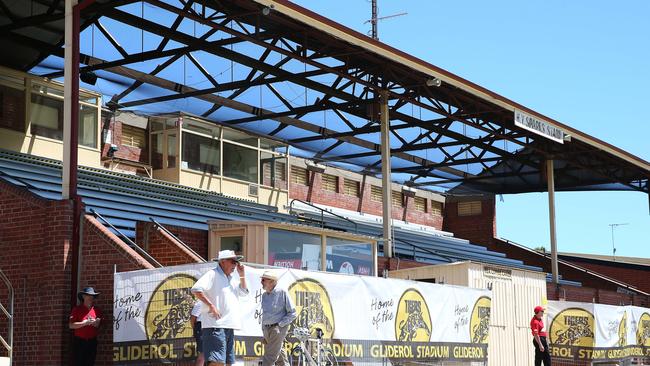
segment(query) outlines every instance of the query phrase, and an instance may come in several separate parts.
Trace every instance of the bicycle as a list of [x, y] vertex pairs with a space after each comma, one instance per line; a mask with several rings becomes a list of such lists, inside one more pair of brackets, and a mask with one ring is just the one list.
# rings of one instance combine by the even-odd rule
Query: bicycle
[[290, 364], [294, 366], [293, 358], [297, 356], [297, 366], [339, 366], [335, 356], [332, 351], [323, 347], [323, 330], [319, 328], [315, 328], [316, 338], [311, 338], [310, 331], [306, 328], [298, 327], [293, 329], [292, 335], [299, 341], [299, 344], [294, 347], [291, 352], [291, 359]]

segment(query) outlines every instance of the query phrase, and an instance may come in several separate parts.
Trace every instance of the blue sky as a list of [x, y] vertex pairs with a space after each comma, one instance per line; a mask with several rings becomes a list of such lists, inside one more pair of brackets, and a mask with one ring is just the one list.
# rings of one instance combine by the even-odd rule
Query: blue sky
[[[632, 0], [617, 2], [598, 0], [491, 1], [467, 0], [379, 0], [379, 17], [408, 11], [408, 15], [381, 21], [379, 25], [380, 40], [505, 96], [546, 115], [623, 149], [646, 160], [650, 160], [650, 115], [645, 108], [650, 102], [650, 1]], [[580, 192], [557, 194], [558, 250], [610, 255], [612, 251], [610, 223], [630, 223], [615, 229], [616, 255], [650, 257], [650, 221], [648, 195], [634, 192]], [[503, 203], [497, 198], [497, 223], [499, 236], [530, 246], [549, 246], [547, 193], [503, 196]], [[370, 2], [365, 0], [298, 0], [294, 2], [363, 33], [369, 32]]]

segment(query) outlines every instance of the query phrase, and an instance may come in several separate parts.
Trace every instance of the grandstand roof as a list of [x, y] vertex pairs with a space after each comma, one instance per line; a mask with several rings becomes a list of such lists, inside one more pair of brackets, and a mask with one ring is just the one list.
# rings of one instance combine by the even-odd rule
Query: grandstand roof
[[[135, 238], [135, 229], [137, 221], [148, 222], [152, 218], [164, 225], [208, 230], [207, 221], [213, 219], [247, 221], [262, 221], [306, 225], [321, 225], [320, 217], [294, 216], [277, 212], [277, 208], [234, 198], [158, 180], [86, 167], [81, 167], [79, 171], [79, 194], [88, 212], [96, 211], [130, 239]], [[395, 228], [395, 252], [397, 256], [434, 264], [470, 260], [536, 270], [540, 268], [525, 265], [520, 261], [507, 258], [504, 254], [490, 251], [483, 247], [461, 239]], [[0, 179], [14, 185], [22, 187], [39, 196], [48, 199], [61, 199], [61, 165], [59, 161], [12, 152], [0, 150]], [[325, 228], [377, 237], [382, 236], [382, 228], [379, 224], [357, 223], [356, 227], [348, 221], [333, 217], [325, 219]]]
[[[552, 119], [460, 77], [343, 26], [285, 0], [181, 1], [99, 1], [85, 0], [82, 15], [82, 72], [94, 71], [100, 77], [97, 88], [110, 97], [110, 108], [139, 109], [157, 113], [181, 110], [291, 143], [296, 154], [336, 164], [351, 165], [375, 175], [381, 171], [377, 100], [379, 91], [388, 91], [391, 123], [391, 164], [394, 178], [418, 186], [461, 193], [514, 193], [546, 190], [544, 160], [554, 159], [556, 190], [634, 190], [649, 192], [650, 163]], [[0, 60], [4, 65], [55, 77], [61, 77], [63, 1], [39, 0], [29, 13], [24, 2], [11, 2], [0, 16], [0, 45], [15, 51]], [[554, 141], [515, 124], [516, 110], [557, 131], [559, 137]], [[202, 79], [187, 83], [187, 69]]]
[[619, 256], [603, 255], [587, 254], [583, 253], [571, 253], [561, 252], [557, 255], [564, 259], [582, 259], [605, 262], [610, 262], [622, 264], [629, 264], [641, 266], [646, 266], [650, 267], [650, 258], [632, 257]]

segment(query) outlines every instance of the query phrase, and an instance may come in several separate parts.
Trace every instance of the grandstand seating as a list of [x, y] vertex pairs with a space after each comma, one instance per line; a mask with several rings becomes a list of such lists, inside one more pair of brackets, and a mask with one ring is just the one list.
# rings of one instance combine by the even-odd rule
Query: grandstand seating
[[[382, 236], [382, 227], [377, 223], [357, 222], [356, 227], [344, 219], [326, 216], [321, 223], [320, 214], [304, 212], [299, 215], [290, 215], [278, 212], [276, 207], [256, 203], [234, 198], [211, 192], [153, 179], [80, 166], [78, 173], [78, 192], [88, 212], [94, 210], [127, 236], [134, 239], [137, 221], [149, 221], [151, 217], [163, 224], [204, 230], [208, 229], [206, 221], [211, 219], [232, 220], [265, 221], [324, 226], [330, 229], [343, 230], [378, 237]], [[395, 228], [395, 252], [397, 256], [434, 264], [469, 260], [535, 270], [540, 268], [525, 265], [520, 261], [507, 258], [504, 254], [491, 251], [482, 246], [472, 244], [465, 240], [446, 236]], [[61, 162], [55, 160], [0, 150], [0, 178], [14, 185], [24, 187], [35, 194], [47, 199], [61, 199]]]

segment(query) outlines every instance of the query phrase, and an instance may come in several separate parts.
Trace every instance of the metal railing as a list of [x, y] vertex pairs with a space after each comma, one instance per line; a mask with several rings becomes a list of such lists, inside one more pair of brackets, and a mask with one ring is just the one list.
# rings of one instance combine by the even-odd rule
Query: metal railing
[[298, 199], [292, 199], [289, 206], [289, 212], [293, 214], [293, 205], [296, 200], [301, 203], [314, 208], [320, 211], [321, 219], [320, 224], [323, 229], [325, 224], [324, 218], [324, 214], [327, 213], [331, 215], [351, 223], [354, 227], [355, 233], [358, 233], [358, 224], [354, 221], [346, 217], [332, 212], [324, 209], [308, 202]]
[[142, 256], [149, 262], [154, 265], [158, 267], [164, 267], [160, 263], [147, 252], [130, 239], [129, 237], [124, 234], [106, 219], [93, 209], [89, 209], [92, 214], [103, 222], [116, 232], [128, 245]]
[[154, 219], [154, 218], [150, 217], [149, 218], [157, 228], [159, 228], [164, 231], [164, 232], [170, 236], [181, 245], [188, 251], [200, 259], [201, 259], [201, 263], [203, 263], [207, 262], [205, 258], [204, 258], [195, 251], [189, 246], [181, 240], [165, 227], [158, 222]]
[[0, 343], [7, 349], [9, 361], [9, 365], [13, 364], [12, 363], [13, 357], [13, 324], [14, 316], [13, 312], [14, 298], [14, 290], [12, 285], [7, 276], [0, 269], [0, 278], [4, 283], [8, 290], [8, 305], [6, 308], [0, 301], [0, 312], [6, 316], [8, 320], [8, 330], [7, 341], [0, 335]]

